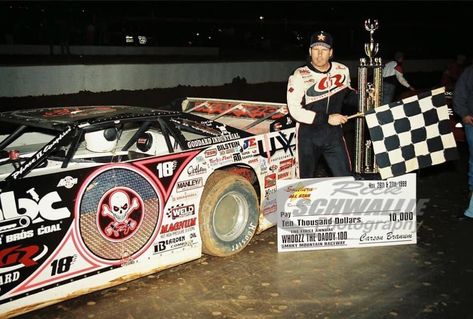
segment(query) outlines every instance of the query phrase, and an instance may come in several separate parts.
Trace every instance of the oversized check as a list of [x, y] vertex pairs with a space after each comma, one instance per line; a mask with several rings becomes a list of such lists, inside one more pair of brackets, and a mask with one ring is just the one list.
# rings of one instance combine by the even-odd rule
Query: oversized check
[[278, 228], [278, 252], [289, 251], [344, 248], [412, 244], [417, 243], [416, 228], [416, 175], [412, 173], [385, 180], [356, 180], [351, 177], [323, 178], [282, 180], [277, 180]]

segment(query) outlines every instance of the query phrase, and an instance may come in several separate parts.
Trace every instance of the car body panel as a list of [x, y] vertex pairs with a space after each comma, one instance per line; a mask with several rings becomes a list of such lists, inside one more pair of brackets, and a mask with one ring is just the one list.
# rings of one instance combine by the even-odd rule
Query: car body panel
[[[25, 111], [0, 115], [7, 123], [32, 125], [58, 134], [34, 134], [8, 144], [4, 149], [2, 166], [11, 168], [0, 173], [0, 315], [9, 317], [96, 290], [105, 288], [198, 258], [202, 255], [202, 245], [199, 227], [199, 211], [200, 199], [208, 177], [216, 170], [240, 170], [254, 174], [259, 191], [260, 207], [258, 233], [276, 224], [276, 179], [281, 178], [294, 178], [296, 173], [296, 143], [294, 126], [271, 132], [268, 126], [275, 121], [267, 121], [267, 131], [263, 134], [252, 134], [226, 124], [220, 131], [221, 123], [186, 113], [104, 106], [95, 109], [91, 107], [43, 109], [39, 111]], [[95, 153], [87, 150], [82, 139], [88, 130], [104, 127], [112, 123], [121, 127], [116, 148], [110, 152]], [[175, 149], [169, 145], [165, 154], [144, 148], [134, 129], [147, 127], [146, 139], [155, 141], [158, 133], [168, 134], [166, 140], [173, 138]], [[27, 153], [28, 141], [43, 146]], [[192, 139], [181, 140], [188, 128]], [[149, 126], [152, 121], [159, 121], [159, 125]], [[131, 145], [122, 139], [136, 141]]]

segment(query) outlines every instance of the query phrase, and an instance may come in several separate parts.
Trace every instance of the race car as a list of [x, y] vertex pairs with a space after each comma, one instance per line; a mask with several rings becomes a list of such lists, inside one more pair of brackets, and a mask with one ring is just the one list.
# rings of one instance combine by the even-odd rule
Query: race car
[[169, 110], [124, 106], [87, 106], [29, 109], [0, 113], [0, 317], [10, 317], [100, 289], [107, 288], [157, 271], [200, 258], [203, 253], [218, 256], [232, 255], [244, 249], [255, 234], [277, 224], [276, 180], [296, 177], [297, 165], [296, 134], [294, 124], [286, 114], [285, 104], [210, 99], [187, 98], [182, 101], [182, 110]]

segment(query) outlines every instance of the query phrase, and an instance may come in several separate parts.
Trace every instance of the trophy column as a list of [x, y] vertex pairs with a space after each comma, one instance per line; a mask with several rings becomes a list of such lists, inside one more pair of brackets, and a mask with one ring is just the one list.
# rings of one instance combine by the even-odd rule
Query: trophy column
[[[369, 19], [365, 21], [365, 28], [370, 34], [370, 42], [365, 44], [364, 49], [368, 59], [364, 58], [360, 58], [360, 64], [358, 68], [358, 83], [359, 99], [358, 112], [364, 114], [371, 109], [380, 105], [382, 98], [382, 63], [381, 58], [375, 57], [379, 48], [379, 44], [374, 42], [373, 37], [373, 33], [378, 27], [378, 21], [374, 19], [373, 24]], [[374, 174], [378, 173], [378, 169], [376, 163], [368, 129], [364, 118], [360, 117], [356, 119], [355, 132], [355, 151], [354, 172], [357, 174]]]

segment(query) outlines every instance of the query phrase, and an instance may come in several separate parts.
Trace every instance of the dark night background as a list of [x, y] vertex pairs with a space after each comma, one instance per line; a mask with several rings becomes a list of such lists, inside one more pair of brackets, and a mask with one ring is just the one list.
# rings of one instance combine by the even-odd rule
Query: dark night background
[[[471, 14], [473, 7], [468, 1], [320, 1], [117, 1], [58, 1], [54, 2], [32, 1], [5, 1], [0, 3], [0, 25], [2, 34], [0, 44], [59, 44], [66, 41], [70, 45], [91, 45], [110, 46], [141, 45], [125, 43], [125, 36], [147, 36], [146, 46], [179, 47], [216, 47], [220, 49], [218, 59], [296, 59], [307, 53], [307, 37], [315, 30], [323, 29], [332, 33], [335, 40], [335, 53], [337, 59], [357, 59], [363, 55], [362, 44], [368, 40], [368, 33], [364, 30], [363, 21], [369, 18], [379, 20], [380, 25], [374, 36], [376, 41], [380, 43], [380, 56], [388, 58], [397, 50], [403, 50], [408, 58], [453, 58], [459, 52], [471, 57], [472, 51], [469, 36], [471, 32]], [[11, 57], [4, 57], [3, 62], [7, 63]]]
[[[365, 55], [362, 45], [369, 41], [369, 34], [364, 27], [365, 19], [379, 19], [379, 28], [374, 34], [374, 40], [380, 44], [379, 56], [386, 62], [398, 50], [404, 51], [406, 60], [453, 59], [460, 53], [466, 55], [468, 65], [473, 59], [473, 46], [471, 42], [471, 15], [473, 3], [468, 1], [261, 1], [222, 1], [0, 1], [0, 47], [6, 48], [0, 56], [0, 65], [36, 65], [201, 62], [304, 60], [308, 52], [308, 37], [316, 30], [323, 29], [333, 34], [335, 60], [357, 60]], [[142, 90], [116, 90], [109, 92], [95, 92], [81, 91], [77, 93], [46, 96], [0, 97], [0, 110], [6, 110], [39, 106], [121, 104], [147, 106], [166, 105], [183, 96], [202, 96], [231, 99], [255, 100], [285, 103], [286, 83], [263, 83], [248, 85], [245, 79], [236, 78], [230, 83], [217, 87], [206, 86], [194, 87], [180, 85], [174, 88], [158, 88]], [[57, 52], [62, 46], [95, 48], [112, 47], [178, 47], [172, 55], [157, 54], [137, 55], [112, 54], [102, 55], [65, 53]], [[441, 72], [425, 70], [424, 72], [408, 73], [407, 77], [419, 91], [440, 86]], [[41, 55], [8, 53], [9, 47], [26, 45], [41, 46], [45, 49]], [[188, 48], [217, 48], [217, 54], [205, 55], [190, 55]], [[146, 43], [138, 43], [138, 36], [146, 36]], [[133, 42], [126, 43], [126, 36], [133, 37]], [[48, 54], [52, 46], [55, 54]]]

